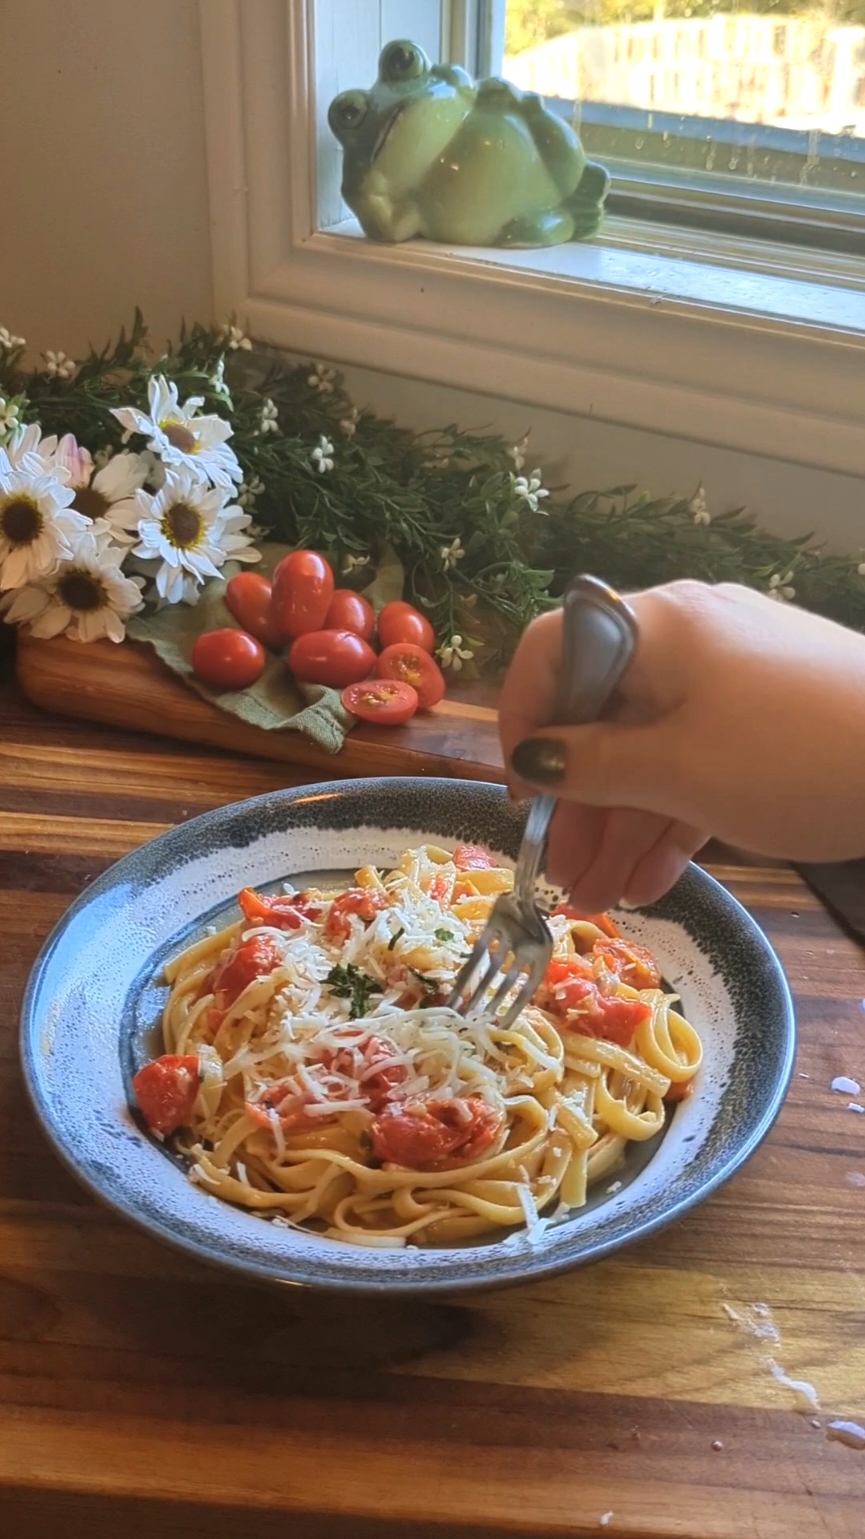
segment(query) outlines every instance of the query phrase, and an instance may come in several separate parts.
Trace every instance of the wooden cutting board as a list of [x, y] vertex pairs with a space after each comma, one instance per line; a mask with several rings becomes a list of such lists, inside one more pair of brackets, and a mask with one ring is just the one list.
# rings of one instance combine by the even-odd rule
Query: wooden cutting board
[[500, 782], [504, 779], [496, 726], [495, 687], [483, 681], [449, 690], [448, 697], [431, 712], [420, 713], [403, 727], [388, 728], [359, 724], [337, 755], [330, 754], [296, 731], [273, 732], [250, 726], [214, 706], [180, 681], [146, 645], [127, 640], [119, 646], [107, 641], [81, 645], [64, 639], [38, 640], [20, 633], [17, 641], [17, 673], [22, 690], [32, 703], [54, 713], [270, 759], [321, 769], [330, 776], [405, 775], [443, 776]]

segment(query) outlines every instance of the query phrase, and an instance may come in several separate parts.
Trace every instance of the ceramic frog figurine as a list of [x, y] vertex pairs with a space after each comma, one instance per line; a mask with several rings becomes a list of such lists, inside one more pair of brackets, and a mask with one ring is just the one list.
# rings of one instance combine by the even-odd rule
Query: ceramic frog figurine
[[329, 125], [343, 148], [343, 197], [370, 239], [398, 243], [417, 236], [449, 244], [520, 247], [548, 246], [593, 235], [600, 225], [610, 177], [601, 166], [587, 160], [574, 129], [546, 109], [540, 98], [494, 78], [475, 83], [463, 69], [449, 65], [432, 65], [422, 49], [407, 40], [388, 43], [380, 57], [378, 79], [370, 91], [349, 90], [336, 97], [329, 107]]

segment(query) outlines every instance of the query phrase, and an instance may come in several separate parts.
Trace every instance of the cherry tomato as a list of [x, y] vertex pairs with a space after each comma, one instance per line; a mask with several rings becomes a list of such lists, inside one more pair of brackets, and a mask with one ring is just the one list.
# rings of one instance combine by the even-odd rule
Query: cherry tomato
[[274, 572], [272, 584], [272, 613], [274, 622], [282, 637], [286, 641], [323, 628], [335, 587], [332, 569], [326, 559], [313, 551], [301, 550], [292, 553], [281, 561]]
[[239, 894], [238, 902], [244, 915], [250, 925], [268, 925], [276, 928], [295, 929], [300, 927], [302, 915], [316, 921], [321, 916], [322, 906], [310, 900], [305, 893], [267, 896], [258, 893], [251, 889], [245, 889]]
[[375, 667], [376, 657], [369, 643], [353, 632], [344, 630], [314, 630], [299, 636], [292, 644], [287, 657], [288, 667], [299, 681], [325, 685], [341, 689], [367, 677]]
[[494, 1143], [501, 1129], [501, 1115], [478, 1096], [428, 1102], [418, 1101], [393, 1102], [386, 1105], [372, 1126], [371, 1135], [374, 1153], [381, 1161], [421, 1170], [446, 1158], [453, 1158], [466, 1163], [475, 1160]]
[[453, 857], [454, 863], [458, 869], [465, 871], [469, 870], [490, 869], [496, 867], [497, 863], [496, 859], [478, 845], [470, 844], [461, 844], [456, 847]]
[[593, 954], [602, 960], [607, 969], [627, 984], [637, 989], [649, 989], [658, 988], [662, 979], [651, 951], [641, 945], [621, 939], [606, 939], [594, 943]]
[[380, 643], [383, 648], [398, 643], [409, 642], [419, 646], [431, 655], [435, 648], [436, 636], [430, 621], [415, 607], [405, 601], [392, 601], [383, 607], [378, 617], [378, 628]]
[[374, 1035], [370, 1035], [357, 1049], [349, 1046], [325, 1054], [322, 1061], [334, 1072], [356, 1078], [358, 1082], [358, 1094], [364, 1097], [375, 1114], [381, 1111], [395, 1090], [408, 1077], [408, 1068], [404, 1061], [395, 1057], [393, 1045]]
[[397, 680], [368, 680], [349, 685], [342, 693], [342, 702], [346, 709], [361, 720], [386, 725], [400, 725], [410, 719], [418, 710], [418, 693], [412, 686]]
[[283, 962], [283, 953], [276, 938], [269, 934], [251, 935], [247, 940], [237, 943], [227, 958], [216, 968], [212, 981], [213, 991], [218, 1009], [228, 1010], [236, 1001], [251, 982], [274, 971]]
[[591, 977], [589, 959], [573, 958], [567, 962], [551, 961], [538, 996], [541, 1006], [560, 1016], [566, 1028], [581, 1034], [614, 1042], [624, 1047], [629, 1047], [637, 1030], [651, 1015], [651, 1008], [639, 999], [634, 1000], [603, 992], [598, 982]]
[[[259, 1103], [245, 1103], [245, 1110], [253, 1121], [260, 1127], [272, 1130], [271, 1113], [275, 1111], [284, 1132], [306, 1131], [326, 1125], [334, 1121], [337, 1114], [309, 1114], [308, 1108], [316, 1104], [317, 1098], [309, 1088], [302, 1086], [298, 1078], [290, 1078], [272, 1087]], [[345, 1088], [333, 1086], [334, 1092], [345, 1095]]]
[[199, 1061], [196, 1055], [163, 1055], [138, 1071], [133, 1080], [133, 1087], [142, 1115], [150, 1128], [165, 1135], [169, 1134], [190, 1123], [200, 1083]]
[[229, 581], [224, 598], [226, 606], [243, 630], [250, 634], [271, 651], [278, 652], [282, 645], [281, 633], [276, 626], [271, 613], [272, 586], [269, 580], [258, 572], [241, 572]]
[[347, 917], [351, 914], [356, 914], [367, 924], [385, 907], [385, 900], [379, 892], [372, 889], [358, 888], [351, 889], [334, 899], [325, 926], [325, 934], [327, 938], [341, 940], [347, 938], [351, 932], [351, 927]]
[[558, 916], [563, 915], [574, 921], [587, 921], [593, 924], [606, 935], [613, 939], [618, 939], [620, 933], [615, 923], [609, 915], [605, 913], [589, 915], [576, 910], [566, 903], [562, 903], [553, 910], [553, 914]]
[[323, 629], [350, 630], [369, 642], [375, 627], [375, 613], [370, 603], [361, 595], [349, 589], [335, 589], [324, 620]]
[[196, 640], [192, 649], [191, 660], [194, 673], [203, 682], [213, 688], [225, 691], [239, 690], [250, 686], [260, 678], [266, 663], [266, 654], [260, 642], [245, 632], [227, 628], [203, 633]]
[[375, 666], [376, 675], [380, 678], [397, 680], [410, 685], [416, 690], [420, 709], [426, 710], [437, 704], [443, 698], [445, 691], [445, 681], [442, 673], [429, 653], [417, 644], [405, 642], [388, 645], [380, 655]]

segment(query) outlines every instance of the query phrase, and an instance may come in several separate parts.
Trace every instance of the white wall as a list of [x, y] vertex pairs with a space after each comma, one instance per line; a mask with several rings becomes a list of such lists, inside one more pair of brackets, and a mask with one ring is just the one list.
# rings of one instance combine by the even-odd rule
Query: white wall
[[[0, 0], [0, 54], [4, 134], [0, 165], [0, 322], [25, 335], [37, 350], [52, 347], [79, 354], [91, 339], [100, 345], [141, 303], [157, 343], [175, 331], [181, 319], [211, 319], [210, 254], [197, 0]], [[843, 548], [865, 546], [865, 481], [618, 427], [355, 369], [347, 376], [354, 398], [417, 428], [457, 422], [467, 427], [494, 427], [515, 438], [532, 428], [532, 454], [544, 463], [549, 480], [582, 489], [635, 481], [656, 494], [688, 492], [703, 478], [713, 510], [748, 504], [775, 531], [798, 534], [814, 528]]]

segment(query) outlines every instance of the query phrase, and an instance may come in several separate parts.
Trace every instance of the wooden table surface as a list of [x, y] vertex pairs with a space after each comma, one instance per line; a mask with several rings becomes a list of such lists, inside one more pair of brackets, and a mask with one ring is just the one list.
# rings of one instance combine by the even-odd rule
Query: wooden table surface
[[[244, 1284], [179, 1257], [93, 1203], [55, 1160], [29, 1111], [17, 1062], [17, 1018], [25, 979], [46, 933], [78, 892], [113, 860], [170, 824], [228, 801], [300, 780], [287, 768], [43, 716], [21, 700], [8, 667], [0, 698], [0, 1533], [10, 1539], [205, 1539], [398, 1539], [402, 1536], [650, 1536], [654, 1539], [861, 1539], [865, 1531], [865, 1455], [826, 1437], [834, 1417], [865, 1421], [865, 1122], [829, 1084], [837, 1074], [865, 1080], [865, 960], [792, 871], [728, 866], [714, 868], [770, 934], [794, 987], [801, 1037], [796, 1076], [779, 1123], [747, 1168], [705, 1205], [662, 1234], [614, 1259], [562, 1278], [506, 1292], [427, 1304], [339, 1302]], [[799, 1415], [794, 1393], [775, 1378], [770, 1359], [788, 1376], [813, 1383], [822, 1410]]]

